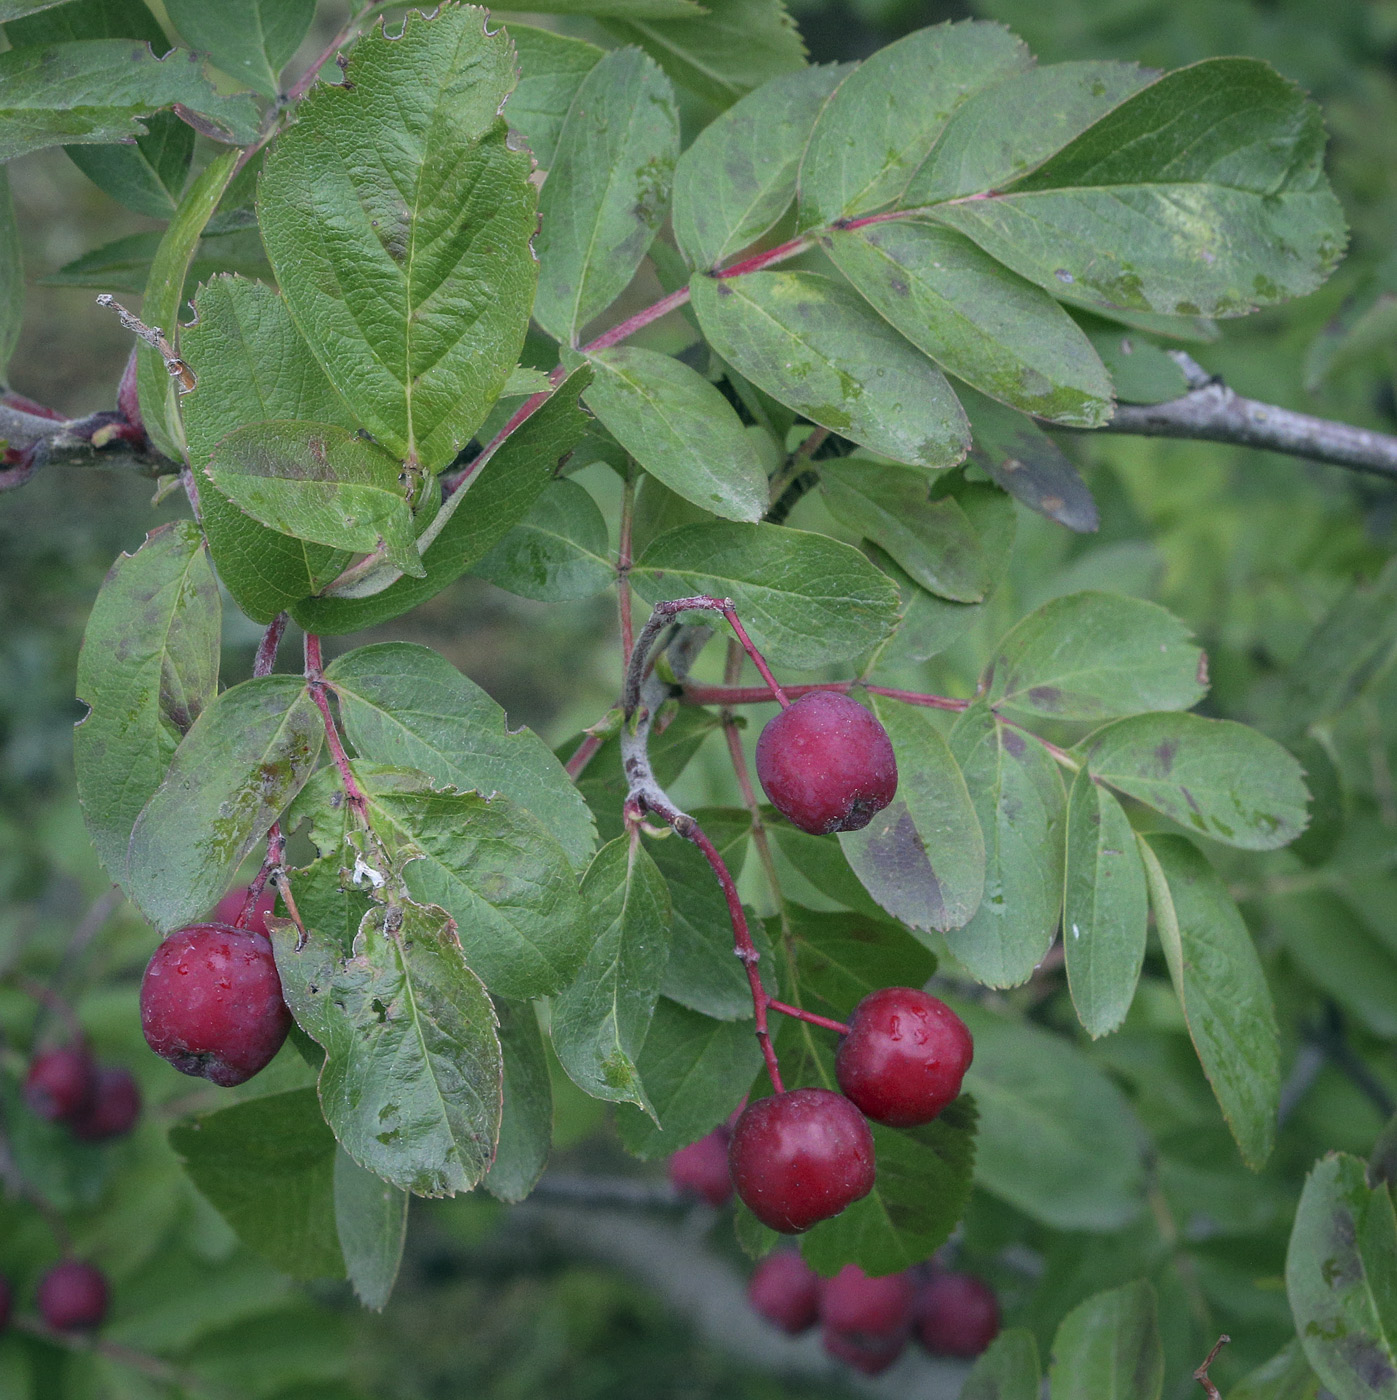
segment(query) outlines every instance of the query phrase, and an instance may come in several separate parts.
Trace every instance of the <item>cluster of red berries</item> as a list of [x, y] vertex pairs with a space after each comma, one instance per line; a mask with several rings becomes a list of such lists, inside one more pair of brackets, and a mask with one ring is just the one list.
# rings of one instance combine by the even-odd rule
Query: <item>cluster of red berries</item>
[[[40, 1314], [49, 1327], [64, 1332], [81, 1332], [94, 1330], [105, 1320], [108, 1304], [108, 1290], [104, 1274], [93, 1265], [76, 1259], [66, 1259], [51, 1267], [41, 1278], [35, 1295]], [[8, 1280], [0, 1275], [0, 1333], [7, 1327], [13, 1310], [14, 1292]]]
[[931, 1355], [970, 1358], [980, 1355], [999, 1332], [999, 1312], [994, 1292], [974, 1275], [944, 1271], [936, 1266], [873, 1278], [854, 1265], [847, 1265], [831, 1279], [821, 1279], [795, 1251], [782, 1249], [762, 1259], [747, 1286], [749, 1303], [760, 1316], [790, 1335], [798, 1335], [819, 1323], [826, 1352], [867, 1375], [877, 1375], [893, 1364], [914, 1336]]
[[134, 1128], [141, 1111], [140, 1093], [132, 1074], [122, 1067], [98, 1065], [84, 1043], [76, 1042], [41, 1052], [30, 1061], [23, 1088], [25, 1101], [32, 1111], [48, 1121], [63, 1123], [80, 1141], [99, 1142], [124, 1136]]

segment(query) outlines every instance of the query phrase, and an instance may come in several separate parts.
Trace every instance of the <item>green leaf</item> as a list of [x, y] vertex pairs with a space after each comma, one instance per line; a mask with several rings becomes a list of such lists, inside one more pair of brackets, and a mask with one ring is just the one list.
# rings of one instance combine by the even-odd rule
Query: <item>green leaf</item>
[[1258, 59], [1226, 58], [1204, 61], [1164, 76], [1119, 105], [1031, 174], [989, 198], [936, 205], [934, 217], [964, 232], [991, 255], [1062, 299], [1091, 307], [1122, 308], [1174, 315], [1233, 316], [1310, 291], [1329, 274], [1344, 249], [1343, 212], [1322, 175], [1324, 135], [1319, 108], [1299, 89]]
[[[184, 299], [184, 284], [201, 236], [233, 178], [240, 151], [225, 152], [210, 163], [190, 186], [156, 250], [142, 302], [142, 317], [146, 324], [163, 332], [177, 353], [180, 348], [180, 314]], [[159, 452], [177, 462], [185, 458], [186, 450], [177, 385], [160, 355], [152, 346], [137, 345], [138, 388], [140, 412], [148, 437]]]
[[640, 347], [622, 346], [597, 353], [589, 359], [597, 375], [585, 396], [588, 407], [644, 469], [685, 499], [725, 519], [752, 522], [759, 520], [769, 504], [767, 477], [761, 461], [736, 412], [715, 386], [683, 362]]
[[[604, 28], [619, 40], [640, 45], [656, 59], [675, 81], [721, 109], [774, 77], [805, 66], [805, 48], [797, 29], [782, 0], [704, 0], [702, 16], [604, 21]], [[594, 0], [588, 0], [591, 13], [605, 14]]]
[[1081, 311], [1074, 317], [1083, 328], [1109, 373], [1118, 401], [1130, 403], [1159, 403], [1183, 396], [1189, 389], [1181, 367], [1162, 348], [1138, 335]]
[[590, 598], [616, 581], [616, 567], [611, 559], [606, 521], [588, 491], [571, 480], [562, 479], [548, 483], [525, 519], [470, 571], [510, 592], [545, 603]]
[[937, 141], [953, 112], [977, 91], [1029, 67], [1033, 59], [1026, 46], [1003, 26], [977, 20], [921, 29], [876, 52], [841, 84], [816, 123], [800, 171], [800, 227], [807, 228], [871, 212], [896, 201]]
[[1153, 836], [1139, 841], [1158, 933], [1199, 1060], [1246, 1163], [1259, 1171], [1273, 1147], [1281, 1076], [1277, 1026], [1270, 991], [1250, 935], [1224, 883], [1198, 849], [1184, 836]]
[[832, 849], [826, 838], [814, 836], [790, 825], [773, 807], [762, 807], [762, 819], [769, 832], [775, 836], [779, 853], [822, 895], [841, 907], [866, 916], [881, 918], [884, 912], [867, 892], [853, 871], [842, 848]]
[[255, 141], [258, 115], [249, 97], [220, 97], [200, 67], [178, 52], [166, 60], [156, 59], [147, 44], [127, 39], [101, 39], [17, 47], [0, 56], [0, 160], [5, 161], [52, 145], [103, 144], [140, 136], [146, 129], [138, 119], [177, 104], [199, 119], [200, 128], [220, 140], [239, 145]]
[[933, 479], [917, 469], [847, 457], [819, 464], [821, 490], [833, 516], [885, 550], [923, 589], [958, 602], [982, 602], [990, 585], [987, 562], [977, 532], [954, 496], [930, 497]]
[[1098, 528], [1099, 518], [1095, 502], [1073, 463], [1041, 429], [1026, 416], [966, 387], [958, 386], [957, 393], [972, 426], [974, 442], [969, 458], [999, 486], [1033, 510], [1077, 532], [1093, 532]]
[[637, 835], [619, 837], [600, 849], [582, 882], [582, 903], [594, 912], [598, 935], [576, 980], [554, 999], [551, 1028], [554, 1047], [568, 1076], [593, 1098], [632, 1103], [652, 1112], [636, 1064], [657, 1002], [669, 954], [670, 898], [663, 878]]
[[685, 526], [669, 532], [651, 543], [631, 571], [634, 590], [648, 602], [700, 594], [731, 597], [751, 637], [774, 664], [809, 669], [856, 656], [886, 636], [894, 621], [898, 595], [892, 584], [852, 547], [820, 535], [768, 524], [715, 523]]
[[1036, 1342], [1032, 1332], [1016, 1328], [1000, 1333], [975, 1363], [962, 1388], [960, 1400], [1041, 1400], [1041, 1367]]
[[934, 723], [918, 709], [874, 696], [873, 707], [891, 738], [898, 765], [898, 796], [861, 831], [840, 834], [839, 841], [857, 877], [885, 910], [913, 929], [946, 931], [963, 927], [975, 915], [985, 889], [986, 844], [966, 782], [949, 747]]
[[948, 933], [947, 946], [978, 981], [1002, 988], [1025, 983], [1048, 950], [1059, 921], [1062, 896], [1065, 796], [1056, 764], [1033, 738], [1005, 725], [980, 702], [961, 715], [950, 735], [950, 752], [959, 765], [983, 835], [986, 855], [984, 897], [970, 922]]
[[534, 245], [541, 265], [533, 318], [563, 344], [575, 344], [581, 328], [607, 308], [630, 282], [668, 214], [673, 169], [679, 153], [679, 122], [671, 83], [655, 63], [636, 48], [622, 48], [605, 55], [581, 81], [559, 135], [556, 152], [540, 201], [540, 231]]
[[[307, 928], [348, 952], [371, 904], [361, 874], [359, 887], [354, 886], [352, 870], [345, 870], [340, 851], [336, 850], [291, 873], [291, 884], [300, 915]], [[292, 830], [301, 820], [300, 809], [313, 789], [322, 784], [332, 784], [339, 791], [338, 776], [323, 768], [302, 791], [287, 814], [286, 825]]]
[[1397, 1394], [1397, 1221], [1390, 1192], [1381, 1185], [1369, 1190], [1362, 1161], [1345, 1154], [1330, 1154], [1319, 1161], [1309, 1176], [1296, 1215], [1286, 1261], [1286, 1287], [1301, 1345], [1320, 1382], [1339, 1400], [1392, 1400]]
[[336, 1149], [334, 1163], [334, 1195], [336, 1230], [348, 1277], [361, 1305], [379, 1312], [386, 1306], [398, 1274], [404, 1246], [410, 1195], [361, 1167], [341, 1148]]
[[1293, 1338], [1275, 1356], [1252, 1371], [1228, 1393], [1228, 1400], [1316, 1400], [1319, 1382], [1308, 1362], [1299, 1340]]
[[1052, 1400], [1160, 1400], [1164, 1376], [1164, 1358], [1157, 1317], [1158, 1305], [1154, 1287], [1144, 1279], [1088, 1298], [1065, 1317], [1054, 1338], [1050, 1377]]
[[322, 1117], [314, 1089], [301, 1089], [254, 1099], [193, 1118], [170, 1129], [170, 1142], [193, 1182], [248, 1247], [294, 1278], [344, 1277], [345, 1265], [336, 1228], [334, 1180], [337, 1148], [334, 1136]]
[[1066, 861], [1063, 938], [1067, 974], [1074, 1007], [1083, 1027], [1095, 1038], [1115, 1030], [1124, 1019], [1133, 1000], [1143, 962], [1147, 936], [1148, 891], [1132, 826], [1116, 798], [1083, 770], [1078, 773], [1069, 792], [1066, 827]]
[[524, 1199], [532, 1190], [546, 1166], [552, 1142], [553, 1098], [546, 1052], [535, 1009], [531, 1004], [495, 999], [504, 1064], [503, 1111], [496, 1157], [485, 1179], [486, 1190], [499, 1199], [513, 1204]]
[[1308, 795], [1297, 760], [1273, 740], [1239, 723], [1187, 714], [1145, 714], [1114, 723], [1090, 736], [1079, 746], [1092, 776], [1207, 837], [1242, 849], [1273, 849], [1291, 842], [1305, 827]]
[[135, 555], [119, 555], [98, 595], [89, 618], [77, 667], [77, 695], [90, 709], [73, 734], [77, 788], [88, 833], [104, 866], [117, 878], [124, 876], [131, 829], [145, 804], [161, 783], [181, 739], [217, 692], [221, 611], [217, 585], [199, 531], [191, 522], [176, 522], [154, 530]]
[[1018, 623], [1001, 641], [984, 672], [982, 686], [986, 699], [995, 709], [1055, 719], [1092, 721], [1153, 711], [1188, 710], [1206, 694], [1206, 660], [1201, 650], [1192, 644], [1188, 627], [1159, 605], [1121, 594], [1086, 591], [1055, 598]]
[[254, 519], [278, 532], [332, 547], [370, 553], [380, 550], [394, 566], [415, 577], [425, 577], [425, 568], [418, 550], [401, 466], [394, 458], [352, 431], [329, 424], [292, 420], [271, 420], [238, 429], [216, 444], [205, 471], [218, 490]]
[[909, 206], [928, 204], [1002, 189], [1047, 159], [1132, 94], [1156, 80], [1157, 74], [1134, 64], [1103, 60], [1089, 60], [1025, 68], [975, 92], [960, 106], [905, 191], [902, 203]]
[[724, 1121], [739, 1104], [763, 1062], [751, 1023], [715, 1020], [660, 997], [636, 1066], [656, 1118], [652, 1118], [633, 1105], [625, 1104], [617, 1110], [617, 1127], [625, 1149], [645, 1160], [672, 1153], [692, 1143]]
[[812, 66], [772, 79], [745, 97], [702, 131], [679, 159], [674, 175], [673, 227], [676, 241], [690, 267], [704, 270], [715, 267], [756, 240], [774, 226], [794, 199], [799, 162], [819, 110], [851, 65]]
[[379, 577], [363, 580], [361, 591], [304, 600], [292, 609], [295, 620], [307, 629], [329, 636], [362, 630], [399, 616], [448, 587], [476, 560], [488, 553], [526, 514], [580, 438], [589, 420], [578, 405], [578, 396], [590, 380], [591, 367], [583, 367], [572, 373], [537, 411], [509, 436], [484, 466], [452, 493], [417, 540], [426, 577], [395, 577], [397, 571], [386, 565], [388, 582]]
[[792, 904], [787, 906], [802, 1006], [837, 1020], [846, 1020], [857, 1004], [872, 991], [889, 986], [922, 987], [936, 971], [936, 958], [907, 931], [886, 919], [847, 912], [817, 912]]
[[319, 754], [324, 724], [300, 677], [273, 675], [247, 681], [219, 694], [203, 710], [175, 752], [164, 781], [145, 804], [131, 833], [124, 884], [129, 895], [158, 930], [167, 933], [201, 914], [225, 892], [241, 862], [306, 781]]
[[373, 907], [365, 917], [350, 957], [342, 959], [335, 945], [313, 934], [299, 952], [295, 927], [286, 919], [271, 922], [284, 995], [300, 1026], [327, 1051], [319, 1083], [320, 1104], [342, 1147], [363, 1167], [395, 1185], [420, 1195], [439, 1196], [471, 1189], [483, 1178], [494, 1156], [500, 1126], [502, 1066], [493, 1008], [481, 982], [466, 964], [451, 919], [442, 909], [408, 903]]
[[531, 2], [530, 13], [647, 19], [664, 19], [681, 18], [702, 13], [696, 0], [542, 0], [541, 4]]
[[0, 376], [4, 375], [17, 343], [22, 323], [24, 306], [24, 275], [21, 250], [13, 203], [7, 174], [0, 170]]
[[1105, 1232], [1118, 1230], [1139, 1215], [1146, 1194], [1143, 1155], [1145, 1135], [1128, 1100], [1103, 1071], [1063, 1037], [956, 1000], [954, 1006], [974, 1037], [975, 1058], [965, 1081], [965, 1090], [973, 1096], [981, 1114], [976, 1152], [976, 1182], [987, 1191], [1052, 1229]]
[[266, 160], [259, 188], [259, 219], [269, 258], [295, 321], [330, 379], [378, 442], [395, 456], [434, 473], [450, 463], [479, 426], [520, 357], [537, 275], [528, 243], [535, 230], [535, 194], [528, 151], [509, 149], [507, 124], [498, 114], [517, 77], [513, 49], [504, 31], [487, 32], [484, 10], [465, 5], [407, 17], [401, 37], [390, 40], [381, 26], [357, 42], [341, 83], [315, 86]]
[[505, 113], [510, 126], [523, 135], [541, 168], [548, 169], [552, 166], [562, 125], [582, 80], [596, 65], [605, 52], [593, 44], [536, 27], [510, 23], [507, 31], [516, 48], [521, 72], [518, 84], [509, 98]]
[[511, 729], [504, 710], [436, 651], [407, 643], [391, 642], [359, 648], [340, 656], [326, 668], [325, 677], [335, 692], [345, 733], [357, 753], [367, 761], [422, 771], [439, 787], [490, 794], [500, 792], [533, 814], [561, 844], [575, 867], [586, 867], [596, 840], [591, 815], [559, 761], [531, 729]]
[[[49, 0], [49, 5], [19, 4], [6, 0], [0, 7], [0, 21], [5, 21], [5, 36], [11, 48], [59, 43], [76, 40], [121, 38], [138, 39], [150, 44], [155, 54], [164, 55], [173, 47], [167, 40], [163, 29], [144, 0]], [[31, 11], [27, 18], [13, 18], [14, 11]]]
[[201, 0], [165, 0], [169, 18], [192, 48], [206, 52], [217, 67], [269, 98], [276, 98], [281, 90], [277, 75], [299, 46], [314, 17], [316, 0]]
[[971, 440], [964, 414], [941, 373], [844, 284], [814, 272], [757, 272], [725, 280], [699, 273], [690, 283], [693, 309], [712, 347], [752, 382], [805, 417], [886, 457], [934, 469], [952, 465], [964, 456]]

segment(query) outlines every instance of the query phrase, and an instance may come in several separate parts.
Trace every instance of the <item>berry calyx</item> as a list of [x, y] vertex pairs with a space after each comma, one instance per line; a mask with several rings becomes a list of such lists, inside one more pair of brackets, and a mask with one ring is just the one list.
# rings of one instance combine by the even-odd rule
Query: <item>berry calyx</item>
[[759, 1315], [789, 1335], [798, 1335], [813, 1326], [818, 1319], [821, 1279], [794, 1250], [784, 1249], [769, 1254], [759, 1262], [748, 1284], [747, 1295], [750, 1304]]
[[[229, 890], [220, 900], [210, 918], [211, 922], [234, 926], [244, 906], [250, 886], [240, 885]], [[247, 921], [242, 928], [268, 937], [266, 918], [273, 913], [275, 906], [275, 892], [270, 885], [265, 887], [255, 903]]]
[[140, 1000], [143, 1031], [150, 1048], [184, 1074], [206, 1078], [225, 1088], [241, 1084], [265, 1067], [281, 1048], [291, 1023], [269, 941], [262, 935], [220, 924], [208, 923], [186, 927], [169, 936], [154, 953], [143, 978]]
[[756, 770], [764, 792], [779, 812], [801, 830], [819, 835], [860, 829], [893, 800], [899, 782], [896, 762], [889, 736], [873, 714], [848, 696], [834, 691], [815, 691], [804, 695], [766, 723], [756, 745]]
[[37, 1290], [37, 1301], [41, 1315], [50, 1327], [64, 1331], [81, 1331], [94, 1329], [100, 1326], [105, 1317], [108, 1304], [107, 1284], [102, 1272], [90, 1264], [77, 1260], [65, 1260], [54, 1266], [42, 1277]]
[[1000, 1322], [997, 1300], [990, 1287], [975, 1275], [946, 1272], [933, 1275], [919, 1290], [914, 1307], [916, 1335], [924, 1348], [933, 1355], [972, 1358], [982, 1353], [998, 1334]]
[[74, 1136], [84, 1141], [97, 1142], [124, 1136], [132, 1130], [139, 1118], [141, 1107], [140, 1093], [134, 1077], [124, 1067], [102, 1068], [97, 1073], [94, 1091], [86, 1107], [73, 1118], [70, 1125]]
[[82, 1112], [92, 1096], [96, 1080], [96, 1068], [88, 1051], [84, 1045], [75, 1044], [42, 1052], [31, 1061], [26, 1077], [23, 1090], [25, 1101], [33, 1112], [50, 1121], [67, 1120]]
[[675, 1153], [668, 1163], [668, 1176], [671, 1184], [679, 1194], [700, 1198], [715, 1208], [723, 1206], [732, 1196], [733, 1188], [728, 1165], [728, 1145], [730, 1134], [726, 1127], [722, 1126]]
[[867, 1116], [877, 1122], [899, 1128], [929, 1123], [960, 1094], [962, 1080], [973, 1059], [973, 1039], [963, 1021], [944, 1002], [920, 990], [895, 986], [870, 993], [856, 1006], [836, 1056], [836, 1076], [842, 1092]]
[[901, 1355], [906, 1345], [906, 1335], [884, 1341], [867, 1342], [825, 1326], [822, 1332], [822, 1345], [828, 1354], [866, 1375], [875, 1376], [887, 1370]]
[[905, 1272], [872, 1278], [856, 1265], [845, 1266], [822, 1286], [819, 1310], [820, 1320], [827, 1328], [866, 1345], [887, 1344], [898, 1338], [905, 1341], [910, 1332], [916, 1288]]
[[783, 1233], [800, 1233], [818, 1222], [834, 1216], [870, 1192], [875, 1180], [874, 1145], [866, 1120], [847, 1098], [826, 1089], [800, 1088], [751, 1103], [736, 1123], [729, 1149], [729, 1164], [736, 1193], [763, 1223]]

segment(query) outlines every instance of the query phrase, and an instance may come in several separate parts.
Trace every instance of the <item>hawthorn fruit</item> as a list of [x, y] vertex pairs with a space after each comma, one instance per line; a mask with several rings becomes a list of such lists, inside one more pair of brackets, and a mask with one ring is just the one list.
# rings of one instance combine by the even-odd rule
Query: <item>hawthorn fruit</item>
[[903, 1272], [872, 1278], [856, 1265], [848, 1264], [822, 1286], [818, 1316], [825, 1327], [865, 1344], [887, 1344], [898, 1338], [905, 1341], [910, 1332], [916, 1289], [911, 1279]]
[[749, 1282], [747, 1292], [748, 1301], [757, 1314], [789, 1335], [799, 1335], [814, 1325], [818, 1318], [822, 1281], [795, 1250], [783, 1249], [768, 1255], [759, 1261]]
[[[236, 886], [228, 891], [221, 899], [210, 917], [210, 922], [234, 926], [244, 906], [250, 886]], [[269, 884], [263, 890], [254, 905], [247, 922], [243, 927], [248, 930], [268, 936], [266, 918], [274, 912], [276, 893]]]
[[62, 1331], [86, 1331], [99, 1327], [105, 1318], [108, 1304], [108, 1291], [105, 1278], [101, 1271], [84, 1261], [69, 1259], [54, 1265], [41, 1279], [37, 1292], [38, 1308], [45, 1322], [52, 1328]]
[[906, 1346], [906, 1335], [885, 1341], [866, 1342], [832, 1328], [825, 1327], [822, 1332], [822, 1344], [828, 1354], [866, 1375], [875, 1376], [885, 1371], [899, 1358]]
[[85, 1045], [75, 1043], [43, 1052], [31, 1061], [23, 1087], [25, 1101], [33, 1112], [50, 1121], [69, 1120], [82, 1112], [92, 1097], [96, 1082], [96, 1067]]
[[700, 1198], [715, 1208], [725, 1205], [734, 1193], [728, 1163], [729, 1129], [721, 1126], [672, 1155], [668, 1165], [668, 1176], [671, 1184], [679, 1194]]
[[1000, 1321], [997, 1299], [988, 1285], [974, 1275], [947, 1272], [934, 1275], [922, 1285], [914, 1305], [914, 1322], [917, 1336], [923, 1347], [933, 1355], [972, 1358], [981, 1354], [999, 1333]]
[[117, 1066], [97, 1070], [95, 1088], [86, 1106], [70, 1122], [72, 1134], [81, 1140], [94, 1142], [110, 1140], [129, 1134], [139, 1119], [141, 1108], [141, 1097], [136, 1081], [128, 1070]]

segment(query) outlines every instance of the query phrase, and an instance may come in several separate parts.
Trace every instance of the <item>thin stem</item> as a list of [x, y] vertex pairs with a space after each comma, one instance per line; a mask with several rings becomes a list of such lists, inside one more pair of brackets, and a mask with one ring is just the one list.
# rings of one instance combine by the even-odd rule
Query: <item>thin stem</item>
[[722, 599], [721, 610], [732, 628], [743, 648], [751, 658], [758, 671], [766, 682], [771, 692], [783, 709], [789, 708], [791, 703], [783, 689], [775, 679], [762, 655], [752, 642], [741, 622], [731, 601]]
[[691, 298], [688, 284], [668, 295], [606, 331], [581, 348], [581, 353], [590, 354], [606, 349], [622, 341], [671, 312], [685, 306]]
[[[785, 695], [795, 698], [821, 691], [829, 691], [846, 694], [856, 688], [911, 704], [959, 713], [968, 708], [972, 701], [866, 684], [856, 679], [844, 681], [803, 684], [785, 687]], [[686, 703], [700, 705], [733, 705], [770, 702], [775, 697], [768, 687], [744, 687], [712, 686], [689, 682], [684, 688], [681, 698]]]
[[274, 668], [278, 649], [288, 623], [288, 613], [282, 612], [269, 624], [259, 644], [254, 660], [252, 674], [254, 678], [264, 677], [270, 674]]
[[358, 784], [329, 706], [327, 695], [328, 688], [324, 680], [320, 638], [317, 634], [305, 633], [305, 672], [311, 697], [322, 715], [326, 740], [346, 793], [346, 797], [361, 824], [367, 829], [369, 825], [367, 817], [367, 799]]
[[43, 1007], [48, 1012], [63, 1021], [73, 1042], [86, 1045], [87, 1038], [85, 1030], [75, 1011], [66, 999], [42, 982], [26, 974], [18, 973], [12, 979], [15, 985]]
[[635, 469], [633, 463], [628, 462], [622, 505], [617, 565], [618, 610], [621, 636], [623, 669], [628, 666], [633, 648], [632, 593], [628, 575], [632, 566], [632, 547], [635, 494]]
[[1080, 771], [1082, 764], [1066, 750], [1050, 742], [1023, 726], [999, 715], [999, 720], [1007, 727], [1034, 740], [1060, 765], [1075, 774]]
[[761, 270], [766, 267], [791, 258], [805, 251], [812, 246], [812, 238], [806, 234], [764, 251], [740, 260], [710, 274], [717, 279], [724, 280]]
[[1231, 1342], [1230, 1335], [1222, 1334], [1201, 1365], [1193, 1374], [1193, 1378], [1202, 1385], [1209, 1400], [1220, 1400], [1220, 1392], [1209, 1376], [1209, 1370], [1224, 1345]]
[[[285, 840], [279, 821], [272, 823], [267, 836], [267, 851], [258, 874], [250, 884], [242, 906], [234, 921], [234, 928], [243, 928], [252, 917], [258, 900], [262, 894], [270, 877], [280, 868], [285, 853]], [[271, 674], [275, 665], [278, 649], [288, 621], [288, 613], [282, 612], [276, 616], [268, 626], [258, 646], [252, 670], [253, 678], [262, 678]]]
[[576, 781], [605, 741], [597, 735], [587, 734], [564, 766], [570, 779]]
[[845, 1023], [810, 1012], [802, 1008], [769, 998], [767, 1004], [770, 1010], [777, 1011], [816, 1026], [843, 1034], [848, 1034], [849, 1028]]

